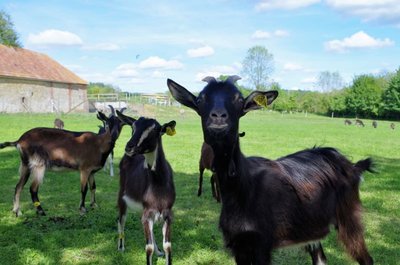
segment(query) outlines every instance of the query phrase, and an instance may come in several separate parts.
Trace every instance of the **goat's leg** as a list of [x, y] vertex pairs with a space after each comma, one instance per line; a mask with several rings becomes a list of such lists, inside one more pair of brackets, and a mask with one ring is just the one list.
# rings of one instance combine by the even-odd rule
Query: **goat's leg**
[[118, 239], [118, 250], [123, 251], [125, 250], [125, 238], [124, 229], [126, 221], [127, 213], [127, 206], [125, 202], [122, 198], [119, 198], [118, 203], [119, 210], [118, 225], [118, 234], [119, 232]]
[[43, 166], [37, 166], [33, 168], [32, 169], [33, 178], [32, 183], [30, 189], [31, 196], [33, 204], [35, 207], [38, 214], [44, 216], [46, 215], [42, 207], [41, 206], [40, 201], [38, 195], [38, 191], [40, 184], [42, 184], [44, 176], [45, 171], [45, 167]]
[[80, 210], [81, 215], [85, 214], [87, 211], [85, 207], [85, 200], [88, 189], [88, 178], [90, 173], [85, 171], [81, 171], [80, 175], [81, 187], [81, 199], [79, 208]]
[[312, 259], [313, 265], [325, 265], [327, 261], [326, 257], [323, 250], [322, 246], [320, 242], [317, 242], [313, 244], [308, 244], [305, 248], [305, 249], [310, 255]]
[[203, 175], [205, 168], [200, 165], [199, 168], [199, 181], [198, 194], [196, 195], [201, 196], [202, 192], [203, 176]]
[[212, 177], [214, 181], [214, 183], [213, 188], [215, 189], [214, 193], [215, 191], [215, 200], [216, 198], [217, 202], [220, 202], [221, 201], [220, 192], [219, 181], [218, 176], [214, 173], [213, 172]]
[[112, 150], [109, 156], [109, 162], [110, 172], [110, 176], [114, 176], [114, 166], [113, 162], [114, 154], [113, 150]]
[[21, 162], [19, 170], [20, 174], [20, 178], [15, 188], [14, 200], [13, 203], [13, 211], [16, 215], [16, 217], [21, 216], [22, 214], [22, 212], [20, 210], [20, 195], [22, 190], [29, 178], [30, 174], [30, 170], [29, 166], [22, 162]]
[[373, 265], [373, 260], [368, 251], [365, 242], [363, 234], [363, 228], [361, 220], [361, 204], [357, 196], [352, 198], [353, 203], [348, 203], [346, 206], [347, 212], [342, 208], [338, 210], [338, 228], [337, 226], [339, 240], [343, 243], [345, 248], [350, 255], [361, 265]]
[[217, 201], [217, 196], [215, 186], [215, 180], [214, 175], [213, 173], [210, 179], [211, 188], [213, 199], [214, 197]]
[[171, 215], [172, 215], [170, 210], [166, 210], [163, 212], [164, 220], [164, 224], [162, 229], [163, 237], [163, 248], [165, 253], [166, 265], [171, 265], [172, 263], [172, 258], [171, 239], [171, 227], [172, 219]]
[[97, 207], [96, 198], [95, 200], [96, 185], [94, 175], [94, 173], [91, 173], [89, 176], [88, 181], [89, 179], [89, 185], [91, 193], [91, 202], [90, 206], [93, 208]]
[[152, 265], [152, 256], [154, 252], [154, 247], [153, 228], [153, 219], [144, 212], [144, 216], [142, 216], [142, 220], [144, 228], [144, 230], [146, 241], [146, 245], [145, 249], [146, 251], [146, 264], [148, 265]]

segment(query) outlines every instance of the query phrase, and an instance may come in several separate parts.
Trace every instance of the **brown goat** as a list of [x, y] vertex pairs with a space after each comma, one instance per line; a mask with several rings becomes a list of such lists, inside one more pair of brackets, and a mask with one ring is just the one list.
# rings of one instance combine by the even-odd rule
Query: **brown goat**
[[6, 142], [0, 144], [0, 149], [5, 147], [12, 146], [16, 147], [20, 154], [21, 159], [20, 170], [20, 179], [15, 188], [13, 211], [17, 217], [21, 215], [20, 204], [20, 194], [30, 175], [32, 174], [33, 178], [30, 190], [32, 201], [38, 214], [45, 215], [45, 214], [38, 197], [38, 189], [43, 180], [46, 169], [56, 171], [68, 169], [80, 171], [81, 189], [81, 195], [80, 210], [81, 214], [86, 213], [85, 200], [89, 181], [91, 193], [91, 207], [96, 206], [95, 195], [96, 187], [94, 177], [95, 172], [102, 168], [109, 154], [114, 147], [116, 137], [119, 133], [117, 124], [113, 120], [108, 118], [103, 114], [99, 112], [97, 116], [99, 119], [106, 122], [106, 128], [104, 133], [98, 134], [91, 132], [75, 132], [50, 128], [35, 128], [25, 132], [16, 142]]

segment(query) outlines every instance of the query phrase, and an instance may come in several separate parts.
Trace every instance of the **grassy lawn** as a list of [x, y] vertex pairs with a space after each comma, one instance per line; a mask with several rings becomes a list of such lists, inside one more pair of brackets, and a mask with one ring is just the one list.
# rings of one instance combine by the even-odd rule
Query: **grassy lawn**
[[[31, 202], [28, 182], [22, 193], [21, 200], [22, 217], [16, 218], [11, 210], [15, 185], [19, 178], [18, 174], [19, 156], [14, 148], [0, 149], [0, 236], [0, 264], [145, 264], [144, 239], [139, 213], [129, 213], [126, 228], [126, 249], [124, 253], [117, 252], [116, 202], [119, 176], [111, 177], [102, 170], [96, 174], [98, 208], [91, 210], [83, 218], [78, 214], [78, 207], [80, 197], [78, 172], [47, 172], [39, 195], [47, 216], [37, 217]], [[240, 130], [247, 133], [241, 140], [242, 151], [247, 155], [256, 155], [275, 158], [312, 146], [332, 146], [339, 149], [353, 161], [372, 156], [376, 163], [377, 174], [366, 173], [361, 188], [361, 196], [364, 206], [364, 220], [367, 244], [376, 264], [388, 265], [400, 264], [400, 138], [400, 123], [396, 124], [396, 130], [389, 130], [389, 122], [380, 121], [377, 129], [372, 128], [371, 121], [365, 121], [366, 127], [344, 126], [343, 120], [301, 114], [283, 115], [266, 111], [256, 111], [242, 117]], [[203, 197], [197, 198], [198, 163], [202, 137], [199, 117], [187, 109], [182, 117], [177, 109], [159, 109], [151, 110], [161, 124], [173, 119], [177, 121], [177, 134], [173, 137], [163, 136], [163, 142], [165, 153], [173, 168], [177, 195], [174, 211], [174, 219], [172, 236], [173, 264], [235, 264], [224, 248], [222, 238], [217, 226], [220, 206], [212, 199], [209, 181], [210, 172], [206, 172]], [[33, 127], [52, 126], [54, 115], [14, 115], [0, 114], [0, 142], [17, 140], [22, 133]], [[62, 118], [66, 129], [81, 131], [96, 131], [101, 122], [96, 119], [95, 114], [70, 114]], [[354, 264], [336, 241], [336, 234], [334, 230], [323, 242], [329, 265]], [[274, 264], [311, 264], [311, 258], [299, 248], [274, 251]], [[130, 136], [130, 128], [125, 127], [116, 145], [116, 165], [122, 157], [125, 144]], [[161, 225], [156, 225], [155, 232], [161, 247]], [[164, 259], [159, 258], [154, 264], [164, 264]]]

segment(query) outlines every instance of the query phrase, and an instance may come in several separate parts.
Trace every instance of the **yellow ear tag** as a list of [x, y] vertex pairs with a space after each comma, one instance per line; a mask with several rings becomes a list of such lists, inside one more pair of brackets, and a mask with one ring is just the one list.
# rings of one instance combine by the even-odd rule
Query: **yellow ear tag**
[[40, 206], [40, 202], [38, 201], [37, 201], [32, 204], [36, 207]]
[[166, 134], [170, 136], [172, 136], [176, 134], [176, 132], [174, 128], [168, 127], [166, 129]]
[[261, 94], [257, 95], [252, 99], [257, 103], [257, 105], [264, 107], [267, 107], [267, 97]]

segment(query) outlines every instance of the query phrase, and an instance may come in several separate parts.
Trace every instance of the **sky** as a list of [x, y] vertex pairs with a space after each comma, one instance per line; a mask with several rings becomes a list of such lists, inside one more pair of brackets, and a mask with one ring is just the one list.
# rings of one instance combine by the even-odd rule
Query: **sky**
[[[243, 61], [248, 50], [255, 45], [264, 46], [273, 55], [274, 69], [268, 81], [279, 83], [283, 89], [317, 90], [317, 78], [322, 71], [338, 72], [349, 85], [354, 77], [363, 74], [379, 74], [398, 70], [400, 63], [400, 0], [240, 0], [236, 1], [220, 0], [202, 0], [198, 1], [164, 0], [141, 1], [135, 0], [110, 0], [106, 1], [84, 0], [51, 1], [15, 0], [0, 0], [0, 9], [10, 15], [24, 48], [46, 54], [89, 82], [101, 82], [119, 87], [123, 91], [146, 93], [167, 92], [166, 79], [170, 78], [192, 91], [199, 91], [206, 85], [200, 80], [206, 76], [240, 75]], [[251, 86], [248, 79], [243, 78], [239, 84]]]

